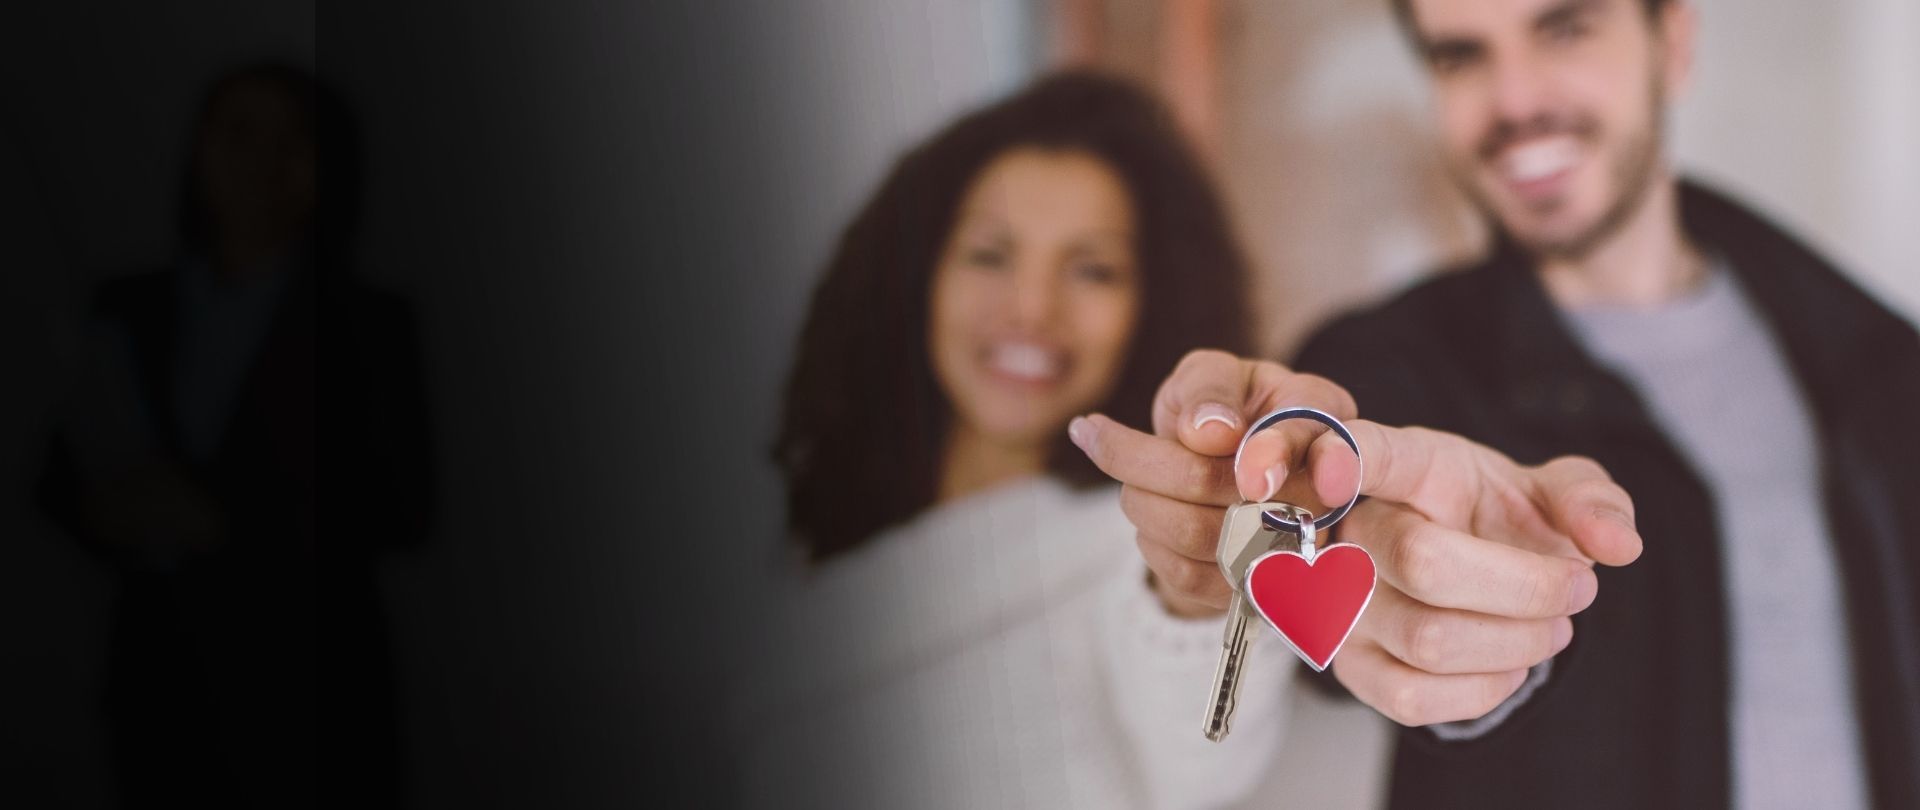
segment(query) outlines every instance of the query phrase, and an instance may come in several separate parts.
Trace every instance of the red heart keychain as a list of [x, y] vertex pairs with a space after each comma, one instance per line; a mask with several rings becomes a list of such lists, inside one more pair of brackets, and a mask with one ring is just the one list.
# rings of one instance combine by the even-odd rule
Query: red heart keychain
[[1249, 567], [1245, 582], [1246, 597], [1263, 620], [1315, 671], [1323, 671], [1329, 666], [1370, 601], [1376, 580], [1374, 563], [1368, 551], [1351, 543], [1339, 543], [1314, 552], [1306, 545], [1307, 554], [1290, 551], [1272, 551], [1256, 559]]

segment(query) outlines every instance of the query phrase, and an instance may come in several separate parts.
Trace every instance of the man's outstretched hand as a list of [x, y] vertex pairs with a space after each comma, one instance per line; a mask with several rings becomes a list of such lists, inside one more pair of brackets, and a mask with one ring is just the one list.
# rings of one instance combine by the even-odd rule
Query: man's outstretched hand
[[[1170, 612], [1190, 616], [1216, 614], [1226, 607], [1230, 592], [1213, 554], [1226, 505], [1304, 489], [1324, 504], [1344, 503], [1360, 474], [1360, 492], [1371, 497], [1344, 520], [1337, 536], [1365, 547], [1374, 555], [1381, 579], [1373, 601], [1335, 662], [1335, 674], [1355, 695], [1398, 723], [1418, 725], [1480, 717], [1517, 689], [1529, 667], [1563, 650], [1572, 637], [1571, 615], [1591, 605], [1598, 592], [1592, 564], [1625, 565], [1642, 551], [1629, 496], [1592, 460], [1567, 456], [1533, 468], [1456, 435], [1418, 428], [1394, 428], [1358, 420], [1351, 395], [1326, 379], [1214, 351], [1189, 354], [1161, 387], [1153, 407], [1154, 435], [1142, 433], [1097, 414], [1073, 420], [1071, 438], [1102, 470], [1123, 483], [1122, 508], [1138, 530], [1138, 547]], [[1319, 408], [1348, 422], [1365, 460], [1361, 465], [1337, 436], [1308, 422], [1286, 423], [1249, 439], [1236, 467], [1233, 458], [1248, 424], [1273, 409], [1300, 406]]]

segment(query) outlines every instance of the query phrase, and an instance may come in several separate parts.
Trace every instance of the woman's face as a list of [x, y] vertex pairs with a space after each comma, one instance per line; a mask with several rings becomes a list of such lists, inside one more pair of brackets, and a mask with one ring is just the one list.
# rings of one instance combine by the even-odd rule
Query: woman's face
[[932, 279], [929, 345], [935, 375], [962, 426], [989, 442], [1015, 448], [1043, 448], [1073, 417], [1102, 403], [1118, 381], [1139, 310], [1140, 284], [1133, 244], [1134, 213], [1124, 184], [1105, 162], [1084, 152], [1020, 148], [1006, 152], [986, 165], [966, 191]]

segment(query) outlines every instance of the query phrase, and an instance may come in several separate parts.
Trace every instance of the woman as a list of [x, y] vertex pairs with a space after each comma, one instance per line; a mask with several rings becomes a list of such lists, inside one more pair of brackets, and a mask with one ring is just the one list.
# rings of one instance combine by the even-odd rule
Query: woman
[[808, 573], [757, 650], [765, 687], [748, 707], [750, 804], [835, 807], [1211, 805], [1247, 797], [1272, 769], [1294, 666], [1286, 655], [1260, 652], [1242, 696], [1243, 725], [1221, 746], [1202, 739], [1202, 711], [1219, 649], [1220, 619], [1186, 621], [1168, 615], [1149, 589], [1114, 489], [1066, 439], [1070, 418], [1095, 409], [1136, 425], [1148, 424], [1154, 389], [1186, 351], [1203, 346], [1244, 352], [1243, 262], [1209, 183], [1160, 106], [1117, 79], [1070, 73], [1045, 80], [1008, 100], [965, 117], [904, 157], [845, 234], [813, 300], [790, 383], [776, 457], [788, 481], [789, 524]]

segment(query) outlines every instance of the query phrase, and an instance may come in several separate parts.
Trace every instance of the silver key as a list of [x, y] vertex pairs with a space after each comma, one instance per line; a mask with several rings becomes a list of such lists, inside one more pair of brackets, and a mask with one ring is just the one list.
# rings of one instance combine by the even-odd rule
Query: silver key
[[1296, 525], [1311, 524], [1312, 516], [1306, 510], [1281, 502], [1236, 504], [1228, 509], [1216, 551], [1217, 561], [1232, 590], [1222, 642], [1222, 654], [1215, 673], [1212, 695], [1205, 719], [1204, 734], [1209, 741], [1219, 742], [1227, 736], [1251, 642], [1249, 631], [1254, 614], [1243, 594], [1242, 581], [1253, 560], [1292, 539], [1297, 542], [1297, 535], [1278, 531], [1263, 522], [1262, 515], [1269, 511], [1281, 512]]

